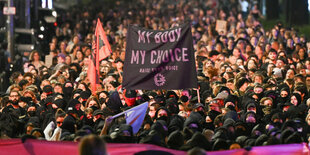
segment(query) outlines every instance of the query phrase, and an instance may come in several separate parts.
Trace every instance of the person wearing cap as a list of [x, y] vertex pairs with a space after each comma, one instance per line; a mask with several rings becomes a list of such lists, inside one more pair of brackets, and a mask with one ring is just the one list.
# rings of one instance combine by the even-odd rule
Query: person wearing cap
[[194, 103], [193, 110], [194, 112], [198, 112], [200, 114], [204, 117], [205, 116], [205, 112], [204, 105], [200, 103], [196, 103], [195, 105]]
[[224, 100], [228, 97], [230, 93], [229, 92], [229, 88], [225, 87], [225, 89], [221, 89], [220, 91], [214, 99], [215, 100], [217, 100], [217, 102], [221, 108], [222, 107], [224, 106]]
[[209, 111], [214, 111], [221, 112], [220, 107], [220, 105], [219, 105], [217, 100], [212, 100], [211, 102], [210, 100], [209, 107]]
[[76, 132], [77, 124], [76, 122], [78, 118], [77, 110], [73, 106], [72, 108], [71, 106], [67, 108], [67, 114], [61, 126], [62, 130], [63, 130], [62, 135], [66, 132], [70, 132], [68, 133], [73, 134]]
[[239, 112], [240, 110], [238, 106], [238, 97], [234, 95], [229, 95], [224, 101], [224, 107], [229, 109], [232, 110]]
[[94, 130], [95, 132], [100, 133], [100, 132], [103, 127], [105, 123], [104, 118], [103, 111], [99, 109], [95, 110], [93, 114]]
[[131, 107], [135, 106], [136, 102], [137, 92], [134, 90], [125, 90], [124, 93], [123, 97], [124, 97], [126, 105], [129, 107]]
[[[47, 97], [53, 95], [53, 87], [51, 85], [47, 85], [43, 87], [43, 91], [42, 95], [45, 97]], [[41, 99], [42, 101], [42, 98]]]

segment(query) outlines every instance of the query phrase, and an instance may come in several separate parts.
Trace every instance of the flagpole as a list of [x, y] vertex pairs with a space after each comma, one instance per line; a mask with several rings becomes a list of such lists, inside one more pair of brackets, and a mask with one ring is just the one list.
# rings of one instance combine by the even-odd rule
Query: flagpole
[[123, 78], [120, 72], [119, 71], [118, 69], [117, 71], [118, 73], [122, 81], [123, 81]]
[[198, 101], [198, 103], [202, 103], [200, 101], [200, 96], [199, 89], [196, 89], [197, 93]]
[[146, 103], [149, 103], [147, 102], [144, 103], [139, 105], [127, 110], [113, 116], [112, 117], [113, 119], [118, 117], [126, 113], [127, 111], [139, 108], [141, 106]]

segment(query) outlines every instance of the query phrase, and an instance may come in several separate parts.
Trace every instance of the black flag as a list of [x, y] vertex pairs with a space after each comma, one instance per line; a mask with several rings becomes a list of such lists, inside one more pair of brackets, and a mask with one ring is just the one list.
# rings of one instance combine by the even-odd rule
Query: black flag
[[197, 88], [197, 78], [192, 36], [191, 29], [189, 24], [184, 24], [181, 26], [166, 30], [160, 31], [149, 30], [130, 25], [128, 29], [126, 52], [124, 67], [123, 87], [126, 89], [144, 89], [148, 90], [159, 89], [174, 89]]

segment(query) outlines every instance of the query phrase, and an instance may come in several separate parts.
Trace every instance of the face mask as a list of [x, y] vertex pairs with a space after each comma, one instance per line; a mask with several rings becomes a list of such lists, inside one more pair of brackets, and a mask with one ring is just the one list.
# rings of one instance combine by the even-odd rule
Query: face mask
[[106, 99], [104, 98], [100, 98], [99, 101], [102, 105], [103, 104], [106, 102]]
[[249, 129], [253, 129], [255, 127], [256, 123], [251, 122], [247, 122], [247, 127], [248, 125]]
[[203, 118], [205, 115], [204, 111], [198, 111], [198, 112]]
[[209, 129], [214, 130], [214, 128], [215, 128], [213, 123], [211, 122], [209, 123], [205, 123], [205, 129]]
[[281, 128], [282, 124], [279, 122], [275, 122], [271, 124], [275, 125], [274, 126], [274, 127]]
[[64, 87], [63, 91], [65, 95], [66, 94], [71, 94], [73, 90], [73, 87]]
[[227, 108], [233, 111], [235, 111], [235, 107], [231, 105], [230, 105], [228, 106], [227, 107]]
[[246, 131], [241, 128], [236, 128], [235, 131], [235, 135], [236, 137], [248, 134], [246, 132]]
[[12, 101], [10, 102], [14, 105], [18, 105], [18, 101], [19, 103], [18, 99], [17, 101]]
[[30, 97], [25, 97], [27, 102], [33, 101], [32, 100], [32, 98]]
[[29, 111], [27, 112], [30, 117], [32, 117], [36, 115], [36, 112], [34, 111]]
[[162, 116], [156, 119], [157, 120], [165, 120], [163, 121], [168, 122], [168, 117], [166, 116]]
[[99, 108], [95, 106], [91, 106], [90, 108], [94, 110], [93, 111], [97, 110]]
[[289, 96], [285, 96], [287, 97], [280, 97], [280, 101], [281, 103], [285, 103], [289, 98]]
[[82, 104], [85, 108], [86, 102], [87, 101], [84, 101], [83, 100]]
[[263, 96], [265, 94], [261, 93], [256, 93], [254, 94], [258, 97], [258, 101], [260, 101], [260, 100]]

